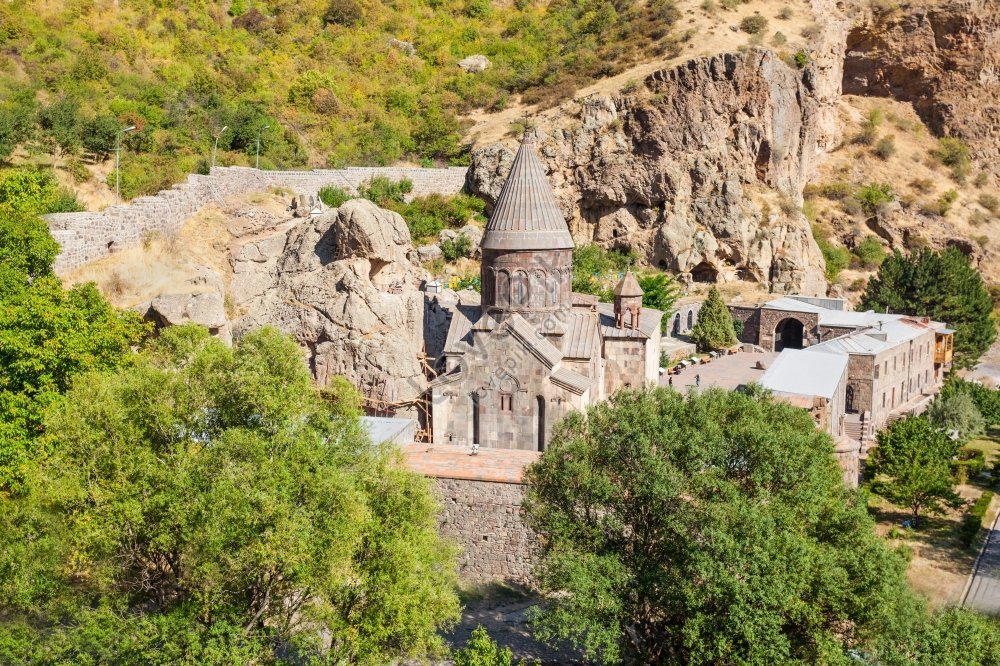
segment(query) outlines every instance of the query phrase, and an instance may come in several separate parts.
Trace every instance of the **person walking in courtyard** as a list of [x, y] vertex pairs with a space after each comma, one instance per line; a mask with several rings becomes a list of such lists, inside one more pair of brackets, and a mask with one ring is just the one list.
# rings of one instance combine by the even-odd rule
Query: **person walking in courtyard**
[[668, 376], [668, 386], [672, 388], [673, 386], [673, 379], [671, 375], [669, 378]]
[[695, 381], [696, 387], [700, 387], [700, 374], [696, 374]]

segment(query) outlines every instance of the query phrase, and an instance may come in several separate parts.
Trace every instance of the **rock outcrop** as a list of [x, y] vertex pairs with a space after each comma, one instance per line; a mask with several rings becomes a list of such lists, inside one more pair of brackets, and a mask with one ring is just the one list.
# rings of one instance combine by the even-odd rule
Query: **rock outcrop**
[[[762, 283], [779, 292], [826, 293], [822, 256], [797, 205], [819, 155], [814, 70], [795, 70], [768, 50], [695, 59], [677, 68], [653, 73], [644, 82], [649, 96], [613, 98], [596, 96], [583, 101], [579, 130], [537, 130], [541, 155], [550, 168], [550, 178], [577, 241], [634, 250], [653, 266], [678, 273], [687, 280], [706, 282], [743, 280]], [[470, 188], [492, 202], [511, 164], [512, 151], [504, 145], [491, 145], [475, 152], [467, 181]]]
[[309, 363], [320, 387], [338, 374], [392, 402], [415, 398], [427, 385], [419, 359], [422, 348], [424, 320], [424, 295], [418, 288], [428, 275], [410, 258], [415, 256], [403, 217], [358, 198], [318, 217], [278, 227], [270, 233], [257, 236], [233, 250], [231, 293], [241, 314], [233, 323], [234, 335], [270, 324], [295, 337], [309, 352]]
[[922, 120], [938, 135], [956, 135], [965, 139], [982, 165], [997, 174], [1000, 157], [1000, 4], [993, 0], [951, 0], [927, 5], [905, 5], [884, 12], [866, 14], [848, 33], [844, 61], [843, 93], [890, 97], [911, 103]]

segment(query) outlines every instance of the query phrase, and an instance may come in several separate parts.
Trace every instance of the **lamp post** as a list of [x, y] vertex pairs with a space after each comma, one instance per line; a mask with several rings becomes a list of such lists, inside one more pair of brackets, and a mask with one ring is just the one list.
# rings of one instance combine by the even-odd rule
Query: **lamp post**
[[223, 126], [215, 136], [214, 148], [213, 149], [211, 168], [215, 168], [217, 150], [219, 138], [220, 138], [227, 128], [227, 126]]
[[116, 145], [115, 149], [116, 155], [116, 162], [115, 166], [116, 174], [116, 186], [115, 190], [116, 194], [115, 200], [115, 204], [118, 205], [120, 201], [120, 164], [121, 138], [124, 134], [132, 131], [137, 128], [134, 126], [130, 126], [120, 130], [116, 134]]
[[255, 168], [259, 171], [259, 163], [260, 145], [261, 135], [263, 131], [269, 128], [268, 124], [259, 128], [257, 136], [256, 151], [256, 164]]

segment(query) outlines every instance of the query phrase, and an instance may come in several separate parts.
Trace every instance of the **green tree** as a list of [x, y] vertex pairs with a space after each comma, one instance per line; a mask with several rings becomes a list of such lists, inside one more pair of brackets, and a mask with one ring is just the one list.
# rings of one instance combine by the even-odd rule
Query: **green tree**
[[974, 400], [968, 392], [951, 392], [937, 395], [929, 406], [927, 412], [928, 419], [947, 434], [956, 433], [959, 442], [964, 442], [985, 432], [985, 421]]
[[965, 380], [952, 374], [947, 379], [939, 395], [946, 396], [956, 393], [964, 393], [970, 396], [985, 420], [986, 426], [993, 426], [1000, 425], [1000, 390], [992, 389], [981, 384]]
[[844, 651], [881, 626], [906, 592], [903, 580], [905, 561], [878, 538], [860, 497], [844, 486], [828, 434], [819, 432], [806, 412], [771, 399], [765, 391], [729, 392], [713, 389], [685, 396], [671, 390], [617, 392], [609, 401], [571, 415], [557, 425], [550, 447], [527, 471], [526, 517], [543, 538], [537, 579], [549, 598], [534, 619], [537, 635], [548, 641], [569, 640], [600, 663], [695, 664], [851, 663]]
[[[453, 550], [436, 534], [436, 505], [427, 480], [403, 468], [396, 454], [370, 443], [354, 414], [333, 415], [315, 390], [295, 341], [269, 328], [247, 335], [235, 349], [224, 345], [199, 326], [170, 327], [132, 366], [112, 374], [95, 372], [78, 377], [67, 397], [50, 413], [46, 427], [52, 453], [38, 468], [24, 493], [0, 507], [0, 616], [6, 620], [0, 632], [26, 631], [41, 656], [27, 661], [47, 664], [48, 645], [65, 637], [80, 662], [173, 663], [181, 656], [206, 653], [213, 642], [226, 650], [208, 661], [227, 663], [231, 651], [254, 654], [243, 663], [275, 662], [279, 649], [336, 663], [384, 663], [395, 658], [425, 658], [445, 651], [437, 629], [458, 619]], [[102, 635], [149, 630], [153, 635], [102, 644], [87, 637], [94, 624]], [[57, 619], [62, 629], [54, 635], [43, 627]]]
[[1000, 623], [997, 619], [959, 608], [946, 608], [928, 616], [919, 605], [911, 603], [904, 611], [902, 618], [877, 635], [870, 648], [865, 650], [863, 663], [878, 664], [886, 666], [1000, 666]]
[[619, 274], [631, 269], [635, 265], [637, 258], [633, 251], [625, 252], [616, 249], [608, 250], [597, 244], [588, 244], [577, 247], [573, 254], [573, 274], [572, 287], [575, 292], [597, 295], [602, 301], [609, 302], [613, 299], [612, 291]]
[[114, 368], [130, 360], [132, 347], [141, 340], [147, 328], [137, 313], [119, 311], [109, 305], [93, 284], [79, 285], [67, 291], [52, 273], [52, 262], [59, 249], [42, 221], [28, 213], [15, 212], [0, 216], [0, 494], [21, 482], [25, 466], [40, 453], [38, 439], [42, 432], [43, 412], [68, 389], [73, 377], [87, 371]]
[[700, 351], [705, 351], [721, 349], [733, 346], [737, 341], [732, 317], [717, 288], [713, 285], [706, 299], [698, 313], [698, 317], [690, 337]]
[[955, 330], [955, 364], [959, 367], [970, 367], [987, 350], [996, 338], [996, 322], [991, 298], [979, 272], [971, 266], [968, 257], [953, 247], [939, 252], [925, 248], [908, 257], [897, 251], [885, 259], [875, 277], [870, 278], [859, 308], [885, 312], [926, 316], [945, 322]]
[[878, 445], [869, 456], [868, 464], [874, 477], [874, 490], [896, 504], [909, 509], [916, 522], [922, 511], [939, 512], [959, 499], [954, 491], [954, 482], [950, 466], [952, 459], [958, 452], [960, 444], [949, 439], [947, 435], [933, 425], [929, 419], [922, 416], [902, 418], [877, 434]]
[[100, 159], [106, 159], [116, 146], [117, 134], [123, 127], [114, 116], [107, 114], [102, 114], [87, 120], [83, 123], [82, 144], [84, 149], [93, 153]]
[[18, 213], [41, 214], [83, 210], [71, 192], [59, 187], [52, 172], [46, 169], [29, 167], [19, 167], [0, 170], [0, 216], [10, 215]]
[[512, 651], [507, 647], [501, 648], [491, 639], [483, 626], [479, 625], [472, 633], [466, 645], [453, 654], [454, 666], [512, 666]]
[[643, 291], [643, 306], [659, 310], [665, 314], [661, 324], [662, 331], [666, 332], [669, 326], [670, 318], [676, 303], [680, 296], [680, 287], [674, 278], [665, 273], [657, 273], [638, 277], [638, 282]]

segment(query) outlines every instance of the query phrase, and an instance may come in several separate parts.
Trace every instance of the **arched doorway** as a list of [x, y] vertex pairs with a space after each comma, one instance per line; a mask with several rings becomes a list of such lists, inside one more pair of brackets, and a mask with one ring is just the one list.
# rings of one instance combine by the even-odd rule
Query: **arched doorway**
[[672, 329], [672, 334], [675, 338], [680, 333], [681, 313], [677, 313], [674, 318]]
[[689, 331], [693, 329], [694, 325], [694, 310], [688, 310], [687, 315], [687, 328]]
[[541, 396], [537, 396], [536, 400], [537, 404], [537, 449], [540, 453], [545, 450], [545, 399]]
[[856, 404], [856, 394], [855, 387], [849, 384], [846, 388], [846, 402], [845, 411], [848, 413], [859, 413]]
[[774, 351], [779, 352], [786, 348], [793, 349], [802, 349], [804, 338], [804, 327], [802, 322], [797, 319], [789, 317], [780, 321], [775, 328], [774, 337]]

